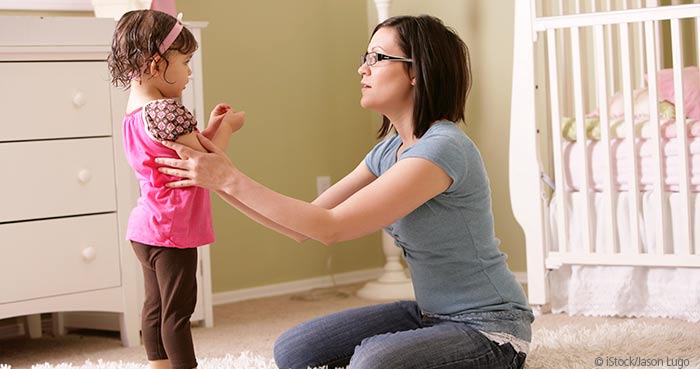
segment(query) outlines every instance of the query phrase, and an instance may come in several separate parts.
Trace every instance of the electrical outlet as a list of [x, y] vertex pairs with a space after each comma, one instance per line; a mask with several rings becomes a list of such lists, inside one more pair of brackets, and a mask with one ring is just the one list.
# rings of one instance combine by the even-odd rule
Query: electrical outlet
[[317, 176], [316, 179], [317, 196], [319, 196], [326, 190], [331, 186], [331, 180], [330, 176]]

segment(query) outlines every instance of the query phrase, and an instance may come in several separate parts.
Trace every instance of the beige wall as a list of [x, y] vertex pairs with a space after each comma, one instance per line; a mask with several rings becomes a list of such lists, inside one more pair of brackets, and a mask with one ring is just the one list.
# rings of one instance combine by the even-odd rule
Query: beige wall
[[[318, 1], [178, 1], [178, 9], [184, 13], [184, 20], [208, 21], [209, 25], [203, 32], [203, 59], [205, 108], [210, 109], [218, 102], [226, 102], [247, 112], [247, 124], [232, 140], [228, 153], [236, 165], [249, 175], [269, 187], [290, 196], [310, 201], [316, 196], [315, 176], [330, 175], [334, 182], [354, 168], [373, 145], [372, 114], [359, 107], [360, 89], [357, 71], [359, 56], [365, 49], [368, 37], [366, 7], [363, 2], [340, 0]], [[300, 245], [249, 220], [215, 197], [214, 214], [217, 242], [212, 248], [212, 272], [214, 292], [225, 291], [327, 275], [326, 260], [332, 255], [332, 270], [337, 273], [380, 267], [384, 264], [378, 234], [328, 247], [312, 241]]]
[[[449, 26], [453, 28], [468, 45], [471, 56], [473, 79], [472, 89], [467, 104], [467, 132], [480, 149], [491, 183], [496, 235], [501, 241], [501, 250], [509, 255], [508, 262], [511, 270], [522, 272], [526, 270], [524, 234], [512, 214], [508, 186], [508, 151], [510, 116], [510, 98], [511, 88], [514, 4], [512, 0], [469, 1], [441, 0], [392, 0], [389, 15], [408, 14], [412, 15], [427, 14], [439, 17]], [[367, 0], [370, 22], [376, 22], [376, 11], [372, 0]]]

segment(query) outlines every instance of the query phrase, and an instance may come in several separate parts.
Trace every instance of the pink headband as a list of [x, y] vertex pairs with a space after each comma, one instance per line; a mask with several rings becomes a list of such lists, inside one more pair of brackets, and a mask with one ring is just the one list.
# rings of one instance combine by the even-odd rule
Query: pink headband
[[159, 52], [162, 56], [166, 52], [182, 31], [183, 27], [182, 23], [178, 20], [165, 38], [161, 43], [159, 47]]
[[177, 38], [184, 27], [180, 21], [181, 15], [176, 13], [176, 0], [152, 0], [150, 8], [152, 10], [160, 11], [170, 15], [177, 20], [175, 24], [168, 34], [159, 46], [159, 52], [162, 56]]

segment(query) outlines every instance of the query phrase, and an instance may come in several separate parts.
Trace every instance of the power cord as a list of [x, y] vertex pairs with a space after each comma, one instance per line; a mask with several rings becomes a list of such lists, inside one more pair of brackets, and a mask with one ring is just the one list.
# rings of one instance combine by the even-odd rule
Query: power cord
[[315, 288], [299, 294], [292, 295], [290, 299], [297, 301], [316, 301], [328, 299], [342, 299], [350, 297], [351, 293], [338, 286], [336, 282], [335, 275], [333, 271], [333, 250], [330, 246], [326, 246], [328, 250], [325, 265], [326, 272], [331, 278], [331, 287], [325, 287]]

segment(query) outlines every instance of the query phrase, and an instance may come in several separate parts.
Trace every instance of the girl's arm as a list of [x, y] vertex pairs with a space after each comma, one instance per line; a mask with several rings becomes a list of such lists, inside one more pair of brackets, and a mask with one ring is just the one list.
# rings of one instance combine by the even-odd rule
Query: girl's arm
[[[209, 124], [203, 133], [206, 136], [220, 149], [225, 149], [228, 145], [232, 134], [243, 126], [245, 119], [245, 112], [237, 112], [229, 106], [225, 104], [218, 104], [211, 112]], [[192, 132], [178, 137], [177, 142], [201, 152], [206, 152], [206, 150], [197, 139], [196, 132]]]
[[[405, 216], [422, 204], [447, 189], [451, 183], [451, 179], [439, 166], [425, 159], [409, 158], [401, 160], [379, 178], [358, 189], [348, 197], [329, 209], [282, 195], [263, 186], [242, 173], [233, 165], [224, 152], [200, 135], [198, 137], [209, 153], [196, 152], [184, 146], [173, 143], [163, 143], [177, 152], [182, 159], [159, 158], [155, 161], [168, 167], [160, 167], [161, 172], [186, 179], [168, 184], [171, 188], [195, 185], [225, 192], [262, 216], [279, 225], [327, 244], [361, 237], [380, 229]], [[342, 198], [331, 193], [328, 200], [330, 204]], [[337, 190], [343, 194], [351, 193], [350, 189], [344, 190], [339, 186]]]

